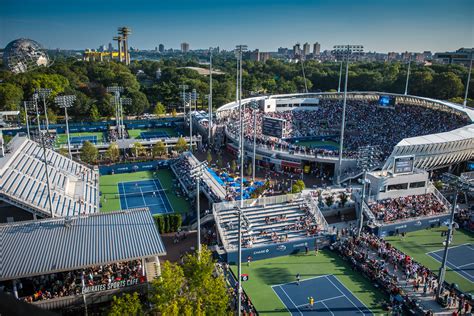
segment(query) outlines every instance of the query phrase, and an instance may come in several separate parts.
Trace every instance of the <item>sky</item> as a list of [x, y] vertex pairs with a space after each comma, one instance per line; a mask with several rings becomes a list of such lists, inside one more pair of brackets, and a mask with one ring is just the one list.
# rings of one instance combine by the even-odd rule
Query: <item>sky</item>
[[301, 0], [297, 1], [265, 0], [115, 0], [111, 1], [95, 0], [70, 1], [66, 0], [0, 0], [0, 48], [16, 38], [32, 38], [47, 48], [78, 49], [95, 48], [113, 41], [118, 26], [129, 26], [132, 30], [128, 45], [141, 49], [153, 49], [161, 43], [167, 48], [179, 48], [181, 42], [189, 43], [191, 49], [214, 47], [218, 46], [222, 49], [233, 49], [238, 44], [246, 44], [251, 49], [258, 48], [262, 51], [275, 51], [280, 47], [291, 47], [297, 42], [308, 43], [320, 42], [322, 51], [338, 44], [363, 44], [366, 51], [388, 52], [393, 51], [447, 51], [474, 46], [474, 0], [323, 0], [317, 1]]

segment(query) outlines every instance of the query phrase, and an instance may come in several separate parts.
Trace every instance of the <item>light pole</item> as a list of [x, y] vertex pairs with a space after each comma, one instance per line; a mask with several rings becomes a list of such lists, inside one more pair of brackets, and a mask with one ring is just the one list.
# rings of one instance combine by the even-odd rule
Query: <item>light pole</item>
[[48, 88], [37, 88], [39, 89], [35, 89], [35, 93], [39, 96], [38, 97], [42, 99], [44, 110], [45, 119], [46, 123], [46, 130], [49, 130], [49, 123], [47, 111], [47, 106], [46, 99], [51, 95], [52, 91], [52, 89]]
[[209, 75], [209, 86], [208, 107], [208, 143], [211, 144], [212, 142], [212, 91], [212, 85], [213, 81], [212, 76], [212, 58], [213, 50], [211, 46], [209, 49], [210, 56]]
[[125, 137], [125, 127], [123, 119], [124, 114], [123, 111], [123, 106], [126, 105], [132, 105], [132, 100], [131, 98], [121, 97], [120, 100], [120, 114], [119, 112], [121, 119], [121, 139], [124, 139]]
[[340, 93], [341, 83], [342, 76], [343, 60], [341, 60], [340, 64], [339, 79], [338, 84], [338, 88], [337, 92]]
[[124, 89], [120, 86], [110, 86], [106, 88], [106, 92], [113, 93], [114, 95], [114, 101], [116, 118], [116, 122], [117, 134], [118, 138], [122, 138], [122, 134], [121, 129], [122, 131], [121, 115], [120, 117], [121, 113], [120, 107], [121, 109], [120, 102], [121, 102], [120, 97], [120, 93], [122, 93]]
[[341, 126], [339, 153], [338, 165], [337, 180], [338, 181], [336, 181], [338, 185], [340, 184], [342, 168], [343, 147], [344, 139], [345, 119], [346, 109], [347, 95], [348, 73], [349, 57], [350, 49], [350, 45], [347, 45], [346, 60], [346, 67], [345, 80], [344, 87], [343, 108]]
[[65, 114], [66, 129], [67, 135], [67, 141], [69, 158], [72, 159], [71, 147], [70, 140], [69, 128], [68, 123], [68, 116], [67, 109], [72, 106], [77, 96], [73, 95], [65, 95], [63, 96], [57, 96], [55, 99], [56, 104], [61, 108], [64, 108]]
[[26, 125], [27, 131], [27, 138], [30, 139], [30, 135], [29, 120], [27, 107], [28, 101], [24, 101], [23, 104], [24, 104], [25, 118]]
[[197, 226], [197, 244], [198, 260], [200, 260], [201, 256], [201, 244], [200, 211], [200, 181], [202, 178], [204, 169], [207, 167], [207, 163], [208, 162], [204, 161], [196, 165], [191, 171], [191, 177], [195, 178], [196, 184], [196, 194]]
[[242, 246], [241, 248], [242, 240], [242, 226], [246, 227], [248, 232], [252, 228], [249, 220], [245, 215], [243, 205], [239, 206], [234, 206], [234, 210], [235, 210], [238, 216], [238, 308], [237, 315], [240, 316], [241, 314], [241, 306], [242, 286], [241, 284], [242, 280], [241, 266]]
[[192, 110], [193, 104], [196, 108], [197, 106], [197, 99], [198, 95], [196, 91], [196, 89], [193, 89], [190, 95], [190, 99], [189, 106], [190, 107], [189, 114], [190, 135], [190, 152], [194, 151], [193, 150], [193, 146], [192, 142], [193, 136], [193, 131], [192, 124], [193, 126], [192, 114]]
[[466, 178], [453, 175], [453, 174], [446, 173], [442, 175], [443, 181], [449, 184], [449, 185], [455, 189], [454, 198], [451, 211], [450, 220], [448, 224], [448, 231], [446, 236], [444, 252], [441, 266], [439, 271], [438, 280], [438, 286], [436, 296], [437, 299], [439, 299], [445, 278], [447, 260], [449, 247], [452, 237], [453, 228], [455, 212], [457, 204], [457, 197], [460, 191], [474, 191], [474, 184], [469, 183], [469, 182]]
[[464, 109], [467, 105], [467, 100], [469, 87], [471, 76], [473, 60], [473, 51], [474, 49], [471, 48], [471, 53], [470, 64], [467, 81], [466, 86], [465, 94], [463, 104]]
[[[243, 207], [243, 180], [244, 158], [245, 154], [244, 139], [244, 112], [242, 108], [242, 57], [243, 51], [247, 50], [247, 45], [237, 45], [236, 48], [238, 55], [238, 61], [239, 69], [237, 83], [238, 81], [238, 88], [237, 90], [239, 106], [240, 126], [240, 178], [240, 209], [244, 208]], [[241, 282], [241, 242], [241, 219], [239, 214], [239, 249], [238, 262], [239, 266], [238, 273], [238, 285], [239, 283], [238, 292], [238, 315], [240, 316], [241, 310], [241, 295], [242, 291]]]
[[360, 236], [362, 230], [363, 224], [363, 209], [365, 198], [366, 184], [369, 183], [366, 177], [368, 171], [375, 167], [379, 164], [381, 157], [381, 151], [379, 146], [363, 146], [359, 147], [357, 161], [358, 167], [363, 170], [363, 185], [361, 197], [360, 208], [360, 219], [359, 223], [358, 236]]
[[300, 62], [301, 62], [303, 78], [304, 78], [305, 93], [308, 93], [308, 91], [306, 79], [304, 65], [304, 58], [305, 58], [302, 54], [300, 57]]
[[46, 177], [47, 193], [48, 204], [51, 218], [54, 218], [54, 213], [52, 205], [52, 201], [50, 183], [48, 168], [47, 156], [46, 151], [46, 147], [52, 145], [52, 139], [49, 135], [48, 131], [42, 131], [39, 122], [40, 120], [39, 115], [38, 102], [37, 104], [38, 97], [36, 96], [30, 101], [26, 101], [30, 111], [36, 112], [37, 119], [38, 123], [38, 136], [40, 143], [42, 147], [43, 161], [44, 164]]
[[411, 59], [409, 59], [407, 73], [406, 82], [404, 95], [407, 95], [408, 91], [409, 78], [410, 74]]

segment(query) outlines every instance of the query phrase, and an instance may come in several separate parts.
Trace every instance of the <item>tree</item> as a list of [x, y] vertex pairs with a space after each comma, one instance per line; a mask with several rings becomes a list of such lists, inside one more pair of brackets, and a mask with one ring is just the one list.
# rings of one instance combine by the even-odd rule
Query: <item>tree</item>
[[144, 146], [139, 142], [134, 142], [132, 146], [133, 152], [134, 152], [136, 157], [142, 156], [142, 155], [146, 154], [146, 150]]
[[160, 157], [166, 154], [167, 154], [167, 149], [165, 144], [163, 141], [159, 140], [158, 142], [153, 145], [152, 149], [152, 153], [153, 157]]
[[100, 120], [101, 118], [100, 112], [95, 104], [93, 104], [90, 108], [90, 117], [93, 122], [96, 122]]
[[436, 98], [443, 99], [448, 99], [461, 95], [464, 89], [464, 86], [461, 80], [457, 75], [452, 72], [445, 72], [447, 73], [436, 74], [433, 78], [431, 90], [431, 94]]
[[334, 198], [332, 194], [328, 195], [325, 199], [325, 202], [328, 207], [331, 207], [332, 206], [334, 202]]
[[166, 110], [164, 105], [160, 102], [157, 102], [155, 107], [154, 110], [154, 114], [158, 116], [162, 116], [162, 115], [166, 114]]
[[293, 183], [291, 193], [298, 193], [302, 192], [305, 188], [305, 184], [302, 180], [298, 180]]
[[116, 162], [118, 159], [120, 155], [119, 148], [116, 142], [112, 142], [106, 151], [105, 156], [112, 162]]
[[348, 198], [347, 194], [346, 194], [343, 192], [342, 192], [339, 197], [340, 197], [341, 206], [344, 207], [348, 200]]
[[68, 148], [66, 147], [62, 147], [59, 149], [59, 153], [62, 155], [67, 157], [69, 154]]
[[174, 119], [177, 115], [177, 113], [176, 109], [173, 108], [171, 114]]
[[177, 142], [174, 147], [175, 150], [180, 153], [184, 151], [188, 148], [188, 145], [185, 139], [182, 136], [178, 138]]
[[19, 110], [21, 102], [23, 98], [23, 90], [18, 86], [14, 84], [10, 83], [4, 83], [0, 85], [0, 110]]
[[[57, 116], [55, 112], [49, 107], [47, 108], [47, 112], [48, 120], [49, 124], [56, 124], [57, 122]], [[44, 118], [45, 120], [45, 116], [41, 116]]]
[[96, 162], [98, 155], [98, 150], [91, 142], [87, 141], [85, 141], [82, 146], [80, 156], [81, 160], [87, 163], [91, 164]]
[[154, 311], [163, 315], [224, 315], [229, 314], [229, 298], [224, 279], [222, 275], [214, 276], [215, 263], [212, 257], [212, 253], [204, 245], [199, 260], [196, 253], [186, 255], [183, 260], [183, 266], [166, 261], [162, 266], [162, 273], [159, 279], [153, 281], [150, 300], [154, 305]]
[[107, 316], [118, 316], [125, 315], [132, 316], [143, 315], [143, 310], [137, 291], [132, 294], [125, 293], [120, 298], [114, 295], [112, 303], [109, 311]]
[[246, 172], [247, 176], [250, 176], [248, 177], [252, 176], [253, 172], [253, 167], [251, 163], [249, 163], [248, 165], [247, 163], [247, 168]]

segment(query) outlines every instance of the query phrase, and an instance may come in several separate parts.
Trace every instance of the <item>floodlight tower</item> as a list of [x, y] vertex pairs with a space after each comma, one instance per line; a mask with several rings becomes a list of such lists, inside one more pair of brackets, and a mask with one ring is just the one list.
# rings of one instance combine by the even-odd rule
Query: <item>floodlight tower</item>
[[404, 95], [407, 95], [408, 91], [409, 78], [410, 74], [411, 62], [411, 58], [409, 57], [410, 58], [408, 62], [407, 75], [406, 79], [406, 83], [405, 88]]
[[122, 62], [122, 43], [123, 39], [122, 36], [117, 36], [112, 38], [114, 39], [112, 40], [116, 40], [118, 45], [118, 54], [119, 62]]
[[192, 110], [193, 104], [196, 108], [196, 112], [197, 110], [197, 101], [198, 95], [195, 88], [194, 88], [190, 94], [190, 99], [189, 97], [190, 103], [189, 121], [190, 123], [190, 149], [191, 153], [193, 151], [192, 142], [192, 131], [193, 131], [192, 127], [193, 123], [192, 118]]
[[52, 91], [52, 89], [48, 88], [37, 88], [39, 89], [35, 89], [35, 95], [36, 95], [41, 99], [43, 103], [44, 111], [46, 126], [46, 130], [49, 130], [49, 122], [47, 112], [47, 106], [46, 99], [51, 95]]
[[[238, 61], [239, 69], [237, 81], [238, 83], [238, 90], [237, 88], [238, 96], [239, 109], [240, 125], [240, 140], [239, 144], [240, 162], [240, 209], [242, 209], [244, 205], [243, 200], [243, 181], [244, 159], [245, 154], [244, 145], [244, 112], [242, 106], [242, 58], [243, 52], [247, 50], [247, 45], [236, 45], [236, 51], [238, 55]], [[242, 293], [241, 278], [241, 231], [240, 214], [239, 217], [239, 239], [238, 272], [238, 316], [241, 312], [241, 295]]]
[[128, 49], [128, 37], [131, 33], [131, 29], [125, 26], [118, 28], [119, 35], [121, 35], [123, 39], [123, 44], [125, 64], [128, 65], [130, 64], [130, 55]]
[[24, 106], [25, 118], [26, 125], [27, 131], [27, 137], [29, 140], [31, 136], [30, 135], [29, 119], [27, 107], [28, 101], [23, 101]]
[[259, 107], [257, 102], [253, 101], [250, 104], [250, 106], [253, 111], [253, 133], [254, 131], [253, 140], [253, 147], [252, 164], [253, 168], [252, 169], [252, 181], [255, 182], [255, 178], [256, 158], [256, 133], [257, 127], [256, 120], [256, 116], [258, 108]]
[[471, 49], [471, 53], [470, 64], [469, 68], [467, 81], [466, 86], [464, 99], [463, 104], [464, 109], [467, 105], [467, 100], [469, 88], [469, 84], [470, 84], [472, 68], [473, 60], [473, 53], [474, 49], [472, 47]]
[[448, 230], [444, 244], [445, 247], [441, 266], [439, 271], [438, 278], [438, 285], [436, 294], [436, 298], [439, 299], [445, 278], [447, 258], [448, 256], [449, 245], [451, 241], [453, 229], [455, 212], [456, 212], [458, 194], [461, 192], [474, 192], [474, 183], [469, 182], [467, 178], [463, 177], [459, 177], [448, 173], [442, 174], [442, 180], [455, 190], [453, 203], [452, 204], [450, 220], [448, 224]]
[[200, 211], [200, 182], [202, 178], [203, 174], [203, 172], [207, 166], [207, 162], [203, 161], [196, 165], [191, 171], [191, 177], [195, 178], [196, 184], [196, 198], [197, 220], [197, 232], [198, 256], [198, 260], [200, 260], [201, 256], [201, 244]]
[[121, 100], [120, 99], [120, 95], [123, 91], [124, 90], [122, 86], [110, 86], [106, 88], [106, 92], [113, 93], [114, 95], [114, 100], [116, 119], [116, 125], [118, 137], [122, 138], [121, 137], [121, 120], [120, 113], [121, 115], [120, 104]]
[[212, 92], [212, 59], [213, 49], [211, 46], [209, 49], [209, 62], [210, 60], [209, 69], [209, 87], [208, 106], [208, 144], [212, 143]]
[[38, 104], [37, 99], [38, 101], [38, 96], [33, 96], [32, 100], [28, 101], [25, 101], [29, 111], [36, 112], [38, 122], [37, 127], [38, 125], [38, 138], [42, 147], [43, 161], [45, 169], [47, 190], [47, 196], [49, 209], [51, 218], [54, 218], [54, 213], [52, 203], [51, 191], [47, 159], [46, 148], [51, 148], [53, 143], [53, 139], [47, 130], [42, 131], [39, 123], [40, 118]]
[[65, 114], [66, 129], [67, 135], [67, 141], [69, 158], [72, 159], [71, 147], [70, 140], [69, 128], [68, 123], [68, 116], [67, 109], [71, 107], [76, 99], [76, 95], [65, 95], [63, 96], [59, 96], [54, 99], [56, 103], [60, 108], [64, 108]]

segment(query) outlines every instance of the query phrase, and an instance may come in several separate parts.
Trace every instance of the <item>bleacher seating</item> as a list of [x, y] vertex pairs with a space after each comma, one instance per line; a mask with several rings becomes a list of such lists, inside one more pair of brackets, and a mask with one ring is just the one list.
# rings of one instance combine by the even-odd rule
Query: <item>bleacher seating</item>
[[[7, 154], [0, 158], [0, 197], [6, 201], [21, 207], [38, 212], [45, 215], [50, 215], [47, 190], [47, 182], [42, 147], [37, 143], [24, 137], [17, 136], [9, 143]], [[93, 213], [98, 211], [98, 173], [90, 168], [72, 160], [52, 150], [47, 149], [48, 172], [50, 184], [53, 209], [56, 216], [72, 216], [72, 215]]]
[[[243, 215], [251, 228], [243, 228], [242, 241], [242, 246], [250, 248], [266, 244], [292, 241], [298, 239], [317, 235], [320, 232], [327, 229], [327, 224], [324, 220], [324, 216], [318, 216], [319, 210], [314, 210], [305, 198], [299, 196], [298, 198], [292, 199], [285, 202], [272, 203], [264, 205], [256, 205], [243, 208]], [[235, 209], [231, 207], [216, 212], [216, 220], [220, 226], [221, 236], [224, 246], [231, 248], [237, 247], [238, 243], [238, 216]]]

